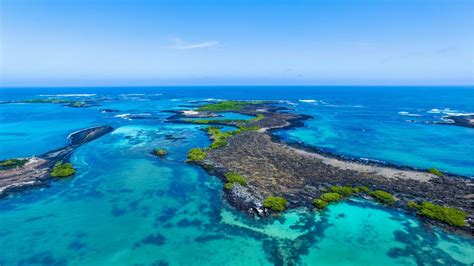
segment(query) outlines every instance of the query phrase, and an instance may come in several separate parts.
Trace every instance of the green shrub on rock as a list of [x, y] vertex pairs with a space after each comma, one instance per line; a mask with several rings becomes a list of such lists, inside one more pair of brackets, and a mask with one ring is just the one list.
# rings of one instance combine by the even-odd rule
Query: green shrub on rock
[[430, 168], [428, 171], [428, 172], [437, 176], [442, 177], [443, 175], [443, 173], [437, 169], [435, 168]]
[[161, 149], [161, 148], [159, 149], [155, 149], [154, 151], [154, 155], [161, 156], [159, 157], [167, 155], [167, 151], [165, 149]]
[[286, 209], [287, 201], [285, 198], [273, 196], [268, 196], [263, 203], [263, 206], [267, 208], [271, 209], [275, 211], [282, 211]]
[[338, 193], [331, 192], [329, 193], [325, 193], [321, 195], [320, 199], [324, 201], [329, 202], [339, 201], [343, 197]]
[[188, 153], [188, 161], [192, 162], [193, 161], [200, 161], [204, 159], [207, 155], [207, 154], [203, 149], [199, 148], [192, 148]]
[[357, 193], [368, 193], [370, 191], [368, 187], [364, 186], [357, 186], [355, 189]]
[[235, 184], [236, 183], [227, 182], [229, 183], [226, 183], [224, 184], [224, 188], [228, 190], [232, 190], [234, 188]]
[[389, 193], [381, 190], [377, 190], [369, 193], [369, 195], [376, 199], [378, 201], [387, 205], [391, 205], [396, 201], [392, 194]]
[[75, 174], [75, 169], [73, 168], [71, 163], [67, 163], [57, 162], [53, 168], [51, 174], [51, 176], [56, 177], [67, 177]]
[[333, 186], [330, 188], [331, 192], [337, 193], [344, 197], [348, 197], [352, 195], [352, 194], [356, 192], [355, 189], [349, 186]]
[[321, 199], [314, 199], [313, 202], [312, 202], [315, 207], [319, 209], [323, 209], [327, 207], [329, 203]]
[[461, 210], [454, 208], [437, 205], [430, 202], [423, 202], [419, 209], [419, 214], [435, 220], [438, 220], [450, 224], [450, 225], [460, 227], [465, 225], [465, 221], [467, 217], [467, 213]]
[[25, 165], [26, 164], [28, 160], [26, 159], [8, 159], [6, 160], [0, 161], [0, 170], [4, 169], [8, 169], [17, 167], [21, 167]]
[[247, 184], [247, 182], [245, 178], [238, 174], [234, 172], [229, 172], [224, 175], [229, 183], [238, 183], [243, 186], [246, 186]]
[[206, 104], [196, 109], [199, 111], [205, 111], [218, 112], [225, 111], [238, 110], [242, 109], [245, 105], [246, 104], [245, 102], [235, 101], [221, 101], [221, 102]]
[[421, 207], [420, 205], [415, 202], [411, 201], [407, 203], [407, 207], [414, 209], [420, 209]]

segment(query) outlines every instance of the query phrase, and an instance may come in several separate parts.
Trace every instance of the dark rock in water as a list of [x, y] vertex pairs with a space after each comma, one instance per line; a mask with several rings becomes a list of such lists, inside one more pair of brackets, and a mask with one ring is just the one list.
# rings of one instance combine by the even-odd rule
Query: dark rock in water
[[153, 245], [160, 246], [166, 243], [166, 237], [159, 233], [155, 233], [157, 234], [151, 234], [146, 237], [139, 242], [135, 244], [135, 247], [138, 247], [142, 245]]
[[75, 146], [76, 145], [80, 145], [98, 138], [114, 130], [111, 126], [98, 126], [100, 127], [96, 127], [83, 130], [70, 134], [68, 138], [70, 141], [71, 145]]
[[119, 112], [119, 110], [113, 109], [102, 109], [101, 112], [104, 113], [114, 113]]
[[166, 136], [165, 134], [165, 139], [168, 140], [175, 142], [176, 141], [186, 139], [185, 137], [177, 137], [173, 135], [169, 134], [167, 134]]
[[460, 115], [456, 116], [447, 116], [443, 118], [446, 120], [452, 121], [452, 123], [440, 123], [442, 124], [446, 124], [459, 126], [464, 127], [474, 128], [474, 115]]
[[0, 170], [0, 197], [5, 196], [10, 193], [19, 192], [29, 188], [44, 186], [48, 185], [50, 180], [55, 179], [50, 174], [52, 169], [57, 162], [67, 163], [74, 149], [85, 143], [92, 141], [112, 131], [114, 129], [109, 126], [99, 126], [78, 131], [70, 134], [68, 138], [71, 143], [67, 146], [36, 157], [25, 158], [21, 158], [21, 160], [27, 160], [25, 164], [19, 167], [5, 170]]

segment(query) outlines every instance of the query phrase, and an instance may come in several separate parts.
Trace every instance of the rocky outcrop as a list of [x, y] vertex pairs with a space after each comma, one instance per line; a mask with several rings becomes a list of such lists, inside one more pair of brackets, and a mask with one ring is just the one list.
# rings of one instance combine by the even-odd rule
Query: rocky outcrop
[[283, 143], [272, 134], [272, 130], [302, 126], [304, 120], [312, 118], [304, 115], [281, 112], [281, 108], [269, 105], [249, 105], [244, 108], [235, 112], [251, 115], [263, 114], [264, 118], [257, 121], [248, 121], [245, 126], [258, 125], [262, 130], [244, 132], [233, 136], [227, 139], [228, 144], [223, 147], [206, 151], [208, 156], [199, 163], [208, 171], [224, 179], [224, 173], [232, 171], [244, 176], [247, 181], [247, 186], [236, 185], [231, 189], [226, 191], [226, 197], [231, 204], [237, 208], [250, 214], [264, 216], [268, 215], [272, 211], [262, 207], [263, 200], [269, 196], [282, 196], [288, 200], [289, 208], [305, 206], [310, 207], [313, 199], [319, 197], [325, 189], [335, 185], [344, 186], [365, 186], [373, 190], [382, 190], [392, 193], [399, 200], [392, 206], [408, 210], [406, 203], [412, 200], [433, 202], [437, 204], [451, 206], [465, 211], [469, 214], [468, 226], [461, 228], [455, 228], [433, 221], [428, 221], [453, 230], [459, 230], [465, 233], [473, 234], [474, 192], [474, 183], [472, 179], [451, 175], [437, 176], [421, 170], [377, 163], [346, 159], [338, 156], [320, 152], [316, 149], [296, 147]]
[[29, 188], [47, 186], [53, 178], [50, 174], [51, 170], [58, 161], [68, 162], [73, 150], [83, 144], [96, 139], [112, 131], [114, 129], [109, 126], [99, 126], [78, 131], [70, 134], [68, 137], [70, 144], [62, 148], [48, 152], [42, 155], [26, 158], [27, 162], [23, 166], [10, 169], [0, 170], [0, 198], [14, 192], [22, 191]]

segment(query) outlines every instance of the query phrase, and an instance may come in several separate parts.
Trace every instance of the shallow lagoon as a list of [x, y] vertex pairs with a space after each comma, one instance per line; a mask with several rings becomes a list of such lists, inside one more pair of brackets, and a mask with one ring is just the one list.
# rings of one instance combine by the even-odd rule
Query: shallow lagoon
[[[428, 265], [469, 265], [472, 261], [474, 242], [468, 239], [424, 228], [416, 218], [395, 210], [386, 209], [376, 204], [355, 199], [329, 207], [327, 211], [320, 213], [302, 209], [293, 210], [273, 219], [251, 219], [229, 207], [222, 198], [222, 185], [219, 179], [208, 175], [201, 168], [183, 163], [188, 148], [208, 146], [209, 142], [200, 126], [168, 124], [163, 121], [168, 115], [159, 111], [178, 107], [180, 101], [173, 101], [168, 97], [140, 100], [122, 99], [105, 103], [105, 106], [86, 109], [75, 109], [48, 104], [36, 105], [20, 110], [14, 110], [19, 105], [2, 105], [3, 110], [13, 113], [27, 112], [47, 118], [57, 116], [64, 120], [59, 128], [48, 126], [49, 118], [30, 124], [27, 118], [17, 119], [21, 127], [11, 127], [1, 133], [8, 133], [13, 128], [32, 137], [24, 139], [24, 145], [36, 148], [28, 153], [41, 153], [64, 144], [66, 135], [72, 131], [99, 123], [110, 123], [116, 128], [114, 132], [79, 148], [71, 158], [79, 173], [73, 178], [53, 183], [50, 188], [32, 190], [22, 195], [0, 201], [0, 265], [28, 264], [115, 265], [125, 264], [164, 265], [192, 264], [197, 265], [270, 265], [274, 264], [341, 265], [414, 265], [421, 263]], [[128, 120], [115, 115], [129, 112], [138, 113], [154, 113], [156, 120]], [[164, 160], [148, 154], [155, 147], [167, 147], [169, 154]], [[121, 113], [100, 113], [99, 108], [117, 108]], [[22, 151], [10, 150], [1, 156], [20, 156]], [[1, 134], [2, 145], [8, 138], [8, 134]], [[46, 139], [43, 145], [37, 146], [37, 139]], [[168, 135], [183, 139], [175, 141], [166, 137]]]

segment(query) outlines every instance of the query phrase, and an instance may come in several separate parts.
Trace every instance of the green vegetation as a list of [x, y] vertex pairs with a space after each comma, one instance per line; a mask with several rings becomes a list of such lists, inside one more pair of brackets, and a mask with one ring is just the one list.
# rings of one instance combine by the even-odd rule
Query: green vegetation
[[362, 186], [355, 187], [347, 186], [332, 186], [328, 189], [324, 188], [320, 191], [327, 193], [322, 194], [319, 199], [314, 199], [312, 203], [315, 207], [319, 209], [323, 209], [327, 207], [330, 202], [335, 202], [347, 197], [351, 196], [356, 193], [365, 193], [369, 192], [369, 188]]
[[454, 208], [441, 206], [430, 202], [424, 202], [420, 205], [414, 202], [409, 202], [407, 205], [408, 207], [417, 209], [419, 215], [427, 217], [431, 219], [441, 221], [454, 226], [460, 227], [465, 226], [465, 221], [467, 217], [467, 213], [461, 210]]
[[330, 193], [325, 193], [321, 195], [320, 199], [324, 201], [329, 202], [339, 201], [342, 197], [339, 193], [329, 192]]
[[355, 189], [349, 186], [333, 186], [331, 187], [330, 188], [331, 192], [337, 193], [344, 197], [346, 197], [350, 196], [355, 193], [357, 193]]
[[249, 120], [249, 121], [256, 122], [261, 120], [266, 117], [262, 114], [257, 114], [257, 116]]
[[275, 211], [281, 211], [285, 210], [287, 204], [287, 200], [286, 199], [281, 197], [270, 196], [268, 197], [267, 197], [263, 203], [263, 206], [267, 208], [269, 208]]
[[28, 100], [24, 100], [21, 102], [28, 103], [51, 103], [55, 104], [66, 103], [72, 103], [72, 101], [60, 99], [32, 99]]
[[465, 220], [467, 216], [467, 213], [463, 211], [454, 208], [437, 205], [430, 202], [423, 202], [419, 211], [420, 215], [428, 217], [432, 219], [439, 220], [447, 223], [451, 225], [460, 227], [465, 225]]
[[161, 157], [167, 155], [167, 151], [165, 149], [159, 148], [160, 149], [155, 149], [153, 153], [153, 154]]
[[67, 163], [57, 162], [53, 168], [51, 174], [51, 176], [56, 177], [67, 177], [75, 174], [75, 170], [70, 163]]
[[260, 129], [260, 127], [258, 126], [239, 126], [239, 128], [237, 130], [233, 131], [233, 135], [234, 135], [245, 132], [250, 131], [255, 131]]
[[243, 186], [246, 186], [247, 184], [247, 182], [245, 178], [238, 174], [234, 172], [229, 172], [224, 175], [229, 183], [238, 183]]
[[206, 111], [217, 112], [222, 111], [239, 110], [243, 108], [246, 103], [247, 102], [233, 101], [222, 101], [217, 103], [207, 104], [202, 106], [196, 109], [199, 111]]
[[368, 193], [370, 191], [368, 187], [364, 186], [357, 186], [355, 189], [356, 193]]
[[321, 199], [314, 199], [313, 202], [312, 202], [315, 207], [319, 209], [323, 209], [327, 207], [329, 203], [328, 202]]
[[235, 184], [236, 183], [231, 183], [229, 182], [224, 184], [224, 188], [228, 190], [232, 190], [234, 188]]
[[219, 128], [215, 127], [208, 127], [206, 130], [213, 142], [210, 146], [211, 149], [219, 148], [227, 145], [227, 139], [230, 137], [243, 132], [254, 130], [258, 130], [260, 128], [257, 126], [255, 127], [240, 127], [237, 130], [228, 132], [222, 132]]
[[73, 101], [75, 102], [70, 102], [68, 105], [68, 106], [73, 107], [82, 107], [86, 106], [86, 103], [85, 102]]
[[227, 101], [222, 101], [220, 102], [207, 104], [197, 108], [197, 111], [205, 111], [216, 112], [227, 111], [238, 110], [242, 109], [245, 105], [254, 104], [262, 104], [265, 102], [263, 101], [233, 101], [229, 100]]
[[29, 160], [25, 159], [9, 159], [1, 161], [0, 162], [0, 170], [9, 169], [17, 167], [21, 167], [26, 164], [26, 162]]
[[192, 148], [188, 153], [188, 161], [192, 162], [193, 161], [200, 161], [204, 159], [207, 155], [207, 154], [203, 149], [199, 148]]
[[415, 202], [411, 201], [407, 203], [407, 207], [414, 209], [420, 209], [418, 208], [422, 207]]
[[49, 99], [36, 99], [24, 100], [20, 102], [27, 103], [43, 103], [62, 104], [67, 104], [67, 106], [74, 107], [83, 107], [87, 105], [85, 102], [78, 101], [74, 101], [61, 99], [56, 99], [53, 98]]
[[442, 177], [443, 175], [443, 173], [437, 169], [435, 168], [430, 168], [428, 171], [428, 172], [437, 176]]
[[207, 129], [207, 133], [211, 136], [210, 137], [213, 141], [214, 142], [210, 145], [211, 149], [213, 149], [221, 147], [226, 146], [228, 142], [227, 143], [227, 138], [233, 135], [233, 132], [222, 132], [219, 128], [215, 127], [208, 127]]
[[396, 201], [392, 194], [389, 193], [381, 190], [377, 190], [369, 193], [369, 195], [376, 199], [378, 201], [387, 205], [391, 205]]

